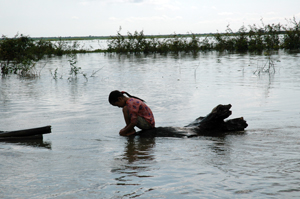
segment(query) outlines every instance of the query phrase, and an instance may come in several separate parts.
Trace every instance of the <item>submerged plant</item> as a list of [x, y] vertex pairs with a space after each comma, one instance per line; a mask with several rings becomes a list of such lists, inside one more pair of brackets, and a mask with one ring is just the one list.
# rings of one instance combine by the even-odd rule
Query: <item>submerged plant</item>
[[91, 77], [95, 77], [96, 72], [97, 73], [105, 67], [103, 65], [103, 67], [95, 71], [94, 70], [90, 76]]
[[77, 61], [76, 54], [70, 54], [69, 57], [70, 59], [68, 61], [70, 65], [70, 70], [69, 74], [74, 77], [77, 77], [77, 75], [79, 72], [81, 68], [82, 67], [77, 67], [76, 65]]
[[85, 78], [87, 82], [88, 80], [87, 75], [81, 71], [81, 67], [79, 67], [75, 64], [77, 64], [77, 58], [75, 53], [72, 53], [67, 56], [69, 56], [69, 60], [68, 61], [70, 65], [69, 77], [68, 80], [71, 81], [75, 79], [77, 79], [77, 75], [80, 74], [82, 74], [84, 78]]
[[274, 74], [276, 72], [275, 68], [274, 59], [271, 58], [271, 52], [267, 51], [263, 54], [267, 57], [267, 60], [264, 65], [260, 67], [257, 64], [257, 69], [258, 70], [254, 71], [254, 74], [260, 75], [262, 73]]
[[52, 73], [51, 69], [50, 71], [51, 75], [53, 79], [57, 80], [58, 74], [58, 69], [57, 67], [54, 71], [54, 73]]

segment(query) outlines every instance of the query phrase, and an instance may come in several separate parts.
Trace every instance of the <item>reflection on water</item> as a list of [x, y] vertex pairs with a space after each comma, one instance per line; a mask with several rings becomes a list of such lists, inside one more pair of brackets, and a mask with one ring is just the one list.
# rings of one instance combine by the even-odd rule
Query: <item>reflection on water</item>
[[212, 152], [216, 153], [216, 155], [218, 155], [223, 156], [228, 154], [229, 152], [230, 154], [230, 146], [229, 142], [226, 142], [227, 139], [224, 137], [220, 137], [213, 139], [214, 141], [209, 147], [211, 148]]
[[152, 149], [155, 145], [155, 138], [144, 138], [136, 137], [138, 138], [131, 137], [129, 138], [124, 152], [123, 159], [128, 161], [128, 164], [130, 164], [140, 160], [145, 161], [152, 161], [154, 160], [154, 156], [150, 154]]
[[[0, 197], [13, 198], [197, 198], [285, 198], [298, 197], [300, 192], [299, 142], [300, 92], [300, 53], [288, 54], [281, 51], [274, 56], [276, 72], [272, 74], [266, 73], [254, 74], [258, 64], [264, 63], [267, 59], [264, 55], [218, 53], [212, 52], [200, 53], [195, 56], [185, 54], [169, 55], [127, 55], [105, 54], [79, 54], [77, 64], [89, 77], [88, 82], [80, 75], [75, 81], [68, 81], [69, 65], [67, 57], [54, 57], [43, 60], [47, 63], [38, 79], [24, 79], [13, 75], [0, 77], [0, 130], [23, 129], [49, 125], [53, 126], [53, 133], [45, 135], [44, 140], [38, 140], [11, 142], [0, 142], [0, 164], [1, 168]], [[200, 116], [205, 116], [214, 107], [219, 104], [232, 104], [232, 118], [243, 116], [249, 125], [243, 134], [217, 137], [173, 138], [125, 138], [118, 135], [118, 130], [124, 127], [124, 120], [120, 109], [110, 106], [107, 100], [108, 94], [115, 89], [124, 90], [145, 100], [152, 109], [156, 118], [157, 126], [171, 126], [182, 127]], [[49, 71], [57, 69], [62, 79], [53, 80]], [[94, 78], [89, 76], [92, 72], [101, 69]]]
[[13, 139], [8, 140], [0, 139], [0, 144], [1, 142], [4, 143], [10, 143], [20, 145], [35, 147], [40, 147], [48, 149], [52, 150], [51, 149], [51, 142], [47, 141], [43, 141], [42, 137], [41, 139], [18, 139], [20, 140], [16, 139], [12, 140]]
[[128, 137], [124, 152], [120, 157], [115, 157], [116, 161], [123, 162], [119, 166], [119, 168], [115, 168], [111, 170], [114, 173], [118, 173], [120, 176], [116, 178], [117, 184], [120, 185], [127, 185], [131, 183], [131, 177], [143, 178], [147, 177], [151, 177], [151, 175], [141, 175], [140, 173], [148, 170], [150, 165], [152, 165], [155, 159], [155, 155], [153, 153], [153, 147], [155, 147], [155, 138]]

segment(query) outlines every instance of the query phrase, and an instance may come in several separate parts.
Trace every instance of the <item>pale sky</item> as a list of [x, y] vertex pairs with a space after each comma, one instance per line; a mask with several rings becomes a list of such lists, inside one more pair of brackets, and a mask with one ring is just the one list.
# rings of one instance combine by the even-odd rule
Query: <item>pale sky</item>
[[116, 35], [121, 25], [122, 29], [121, 34], [127, 34], [127, 32], [142, 31], [147, 35], [166, 34], [207, 33], [224, 32], [228, 23], [233, 31], [237, 31], [243, 24], [246, 26], [255, 24], [259, 26], [262, 18], [265, 24], [277, 23], [286, 24], [286, 19], [291, 19], [296, 16], [297, 21], [300, 21], [300, 0], [205, 0], [102, 0], [0, 0], [0, 36], [4, 35], [12, 38], [17, 32], [32, 37], [87, 36], [105, 36]]

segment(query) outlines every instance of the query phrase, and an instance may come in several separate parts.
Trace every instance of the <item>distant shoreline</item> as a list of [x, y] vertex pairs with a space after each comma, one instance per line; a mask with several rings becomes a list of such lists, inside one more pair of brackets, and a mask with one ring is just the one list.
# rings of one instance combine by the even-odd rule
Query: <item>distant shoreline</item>
[[[42, 39], [51, 41], [62, 40], [108, 40], [113, 38], [117, 36], [64, 36], [60, 37], [30, 37], [35, 40], [40, 40]], [[157, 35], [143, 35], [147, 38], [171, 38], [175, 36], [184, 37], [190, 37], [194, 36], [199, 37], [205, 37], [214, 36], [218, 34], [221, 35], [228, 35], [228, 34], [232, 36], [241, 34], [237, 32], [238, 33], [201, 33], [183, 34], [179, 34], [173, 33], [175, 34]], [[286, 31], [278, 31], [277, 34], [286, 34]], [[128, 38], [128, 35], [121, 35], [125, 37], [123, 38]]]
[[[41, 39], [53, 41], [58, 40], [97, 40], [104, 40], [113, 39], [111, 38], [116, 36], [67, 36], [63, 37], [64, 36], [60, 37], [30, 37], [35, 40], [39, 40]], [[173, 33], [175, 34], [157, 35], [145, 35], [146, 38], [152, 38], [150, 37], [161, 38], [169, 38], [174, 36], [175, 35], [185, 37], [191, 37], [192, 35], [200, 37], [208, 36], [212, 36], [219, 33], [215, 33], [191, 34], [179, 34]], [[122, 35], [126, 38], [127, 38], [127, 35]], [[222, 32], [221, 34], [223, 34]]]

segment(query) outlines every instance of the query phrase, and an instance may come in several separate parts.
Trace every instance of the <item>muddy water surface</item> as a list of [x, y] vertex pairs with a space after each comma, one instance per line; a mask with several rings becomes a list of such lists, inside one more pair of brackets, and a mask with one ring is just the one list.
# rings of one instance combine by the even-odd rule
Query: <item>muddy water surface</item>
[[[291, 198], [300, 196], [300, 102], [300, 53], [288, 54], [281, 52], [272, 56], [275, 64], [275, 73], [269, 72], [253, 73], [267, 62], [263, 55], [202, 53], [197, 56], [188, 55], [170, 56], [153, 55], [149, 56], [90, 54], [77, 55], [78, 65], [88, 75], [88, 81], [80, 74], [77, 79], [68, 80], [69, 66], [68, 57], [56, 57], [45, 60], [46, 66], [42, 70], [39, 78], [21, 78], [16, 76], [0, 77], [0, 130], [11, 130], [52, 125], [52, 133], [45, 135], [43, 141], [0, 142], [0, 198], [7, 198]], [[202, 137], [186, 139], [170, 138], [127, 138], [118, 136], [119, 130], [124, 127], [123, 117], [120, 109], [110, 106], [107, 100], [108, 94], [115, 89], [124, 90], [145, 100], [154, 112], [157, 126], [184, 126], [199, 116], [205, 116], [217, 104], [232, 104], [233, 117], [244, 117], [249, 125], [244, 134], [221, 137]], [[53, 79], [51, 75], [57, 67], [58, 71], [57, 80]], [[89, 77], [96, 70], [100, 70], [93, 77]]]

